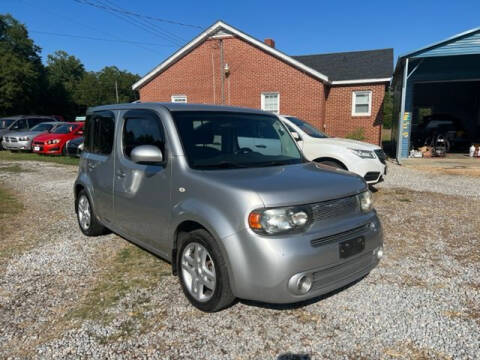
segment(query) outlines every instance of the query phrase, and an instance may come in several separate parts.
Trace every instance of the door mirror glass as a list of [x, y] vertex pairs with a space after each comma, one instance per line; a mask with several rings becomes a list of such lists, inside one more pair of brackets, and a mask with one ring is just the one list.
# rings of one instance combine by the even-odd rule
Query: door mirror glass
[[136, 147], [131, 151], [130, 156], [131, 160], [136, 163], [143, 164], [158, 164], [163, 162], [163, 154], [161, 150], [157, 147], [152, 145], [141, 145]]
[[300, 135], [296, 132], [291, 132], [292, 137], [297, 141], [300, 141], [301, 139]]

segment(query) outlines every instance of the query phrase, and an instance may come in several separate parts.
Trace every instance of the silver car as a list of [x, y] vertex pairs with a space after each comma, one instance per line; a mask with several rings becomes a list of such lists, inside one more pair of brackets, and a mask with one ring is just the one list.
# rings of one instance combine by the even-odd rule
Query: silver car
[[275, 115], [257, 110], [228, 107], [182, 104], [140, 103], [103, 106], [89, 109], [86, 121], [84, 151], [81, 157], [78, 177], [74, 185], [75, 207], [81, 232], [89, 236], [104, 234], [108, 229], [171, 262], [173, 274], [178, 274], [183, 291], [192, 304], [203, 311], [217, 311], [231, 304], [236, 297], [272, 303], [293, 303], [319, 296], [348, 284], [368, 274], [378, 263], [383, 254], [383, 232], [365, 181], [357, 175], [306, 161], [283, 123]]
[[14, 151], [32, 151], [32, 142], [35, 137], [44, 133], [50, 132], [54, 130], [59, 126], [64, 124], [64, 122], [57, 122], [46, 122], [40, 123], [27, 131], [12, 132], [8, 133], [2, 137], [2, 145], [4, 149]]

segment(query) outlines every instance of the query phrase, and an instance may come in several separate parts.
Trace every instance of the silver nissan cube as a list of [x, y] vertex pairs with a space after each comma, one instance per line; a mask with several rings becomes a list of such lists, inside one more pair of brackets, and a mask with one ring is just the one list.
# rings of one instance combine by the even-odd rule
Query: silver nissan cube
[[88, 236], [98, 236], [110, 230], [172, 263], [172, 272], [178, 276], [185, 295], [194, 306], [206, 312], [217, 311], [230, 305], [237, 298], [273, 303], [295, 303], [327, 293], [344, 286], [368, 274], [378, 263], [383, 254], [383, 237], [382, 228], [372, 203], [372, 197], [364, 180], [355, 174], [306, 161], [284, 124], [273, 114], [251, 109], [217, 106], [163, 103], [138, 103], [94, 107], [87, 112], [84, 151], [81, 157], [78, 177], [74, 185], [75, 207], [81, 231]]

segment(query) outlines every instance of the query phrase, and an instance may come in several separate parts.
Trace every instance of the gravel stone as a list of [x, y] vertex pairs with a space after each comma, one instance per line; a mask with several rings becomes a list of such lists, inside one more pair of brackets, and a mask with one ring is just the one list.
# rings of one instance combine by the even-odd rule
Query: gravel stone
[[385, 239], [385, 258], [367, 277], [338, 291], [302, 304], [281, 306], [242, 301], [221, 312], [206, 315], [192, 307], [183, 295], [177, 278], [171, 275], [161, 277], [158, 283], [150, 287], [133, 286], [114, 304], [105, 311], [112, 321], [96, 319], [73, 322], [62, 322], [104, 272], [99, 258], [104, 254], [114, 254], [126, 241], [115, 235], [85, 238], [78, 228], [73, 210], [72, 187], [76, 172], [70, 167], [38, 163], [24, 163], [35, 172], [18, 174], [0, 173], [0, 182], [12, 188], [25, 203], [26, 211], [34, 211], [38, 218], [27, 218], [18, 231], [7, 234], [7, 241], [25, 238], [34, 244], [26, 250], [8, 257], [0, 271], [0, 358], [71, 359], [344, 359], [356, 358], [377, 359], [476, 359], [480, 351], [480, 256], [478, 245], [480, 202], [478, 198], [479, 179], [432, 175], [389, 164], [390, 172], [375, 194], [376, 207], [384, 225]]

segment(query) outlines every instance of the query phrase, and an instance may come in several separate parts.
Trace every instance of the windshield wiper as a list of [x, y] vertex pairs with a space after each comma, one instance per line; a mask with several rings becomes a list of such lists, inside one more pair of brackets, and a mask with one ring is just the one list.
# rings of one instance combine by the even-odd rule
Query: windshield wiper
[[244, 168], [248, 166], [245, 166], [245, 165], [233, 162], [227, 161], [222, 161], [217, 163], [211, 164], [201, 165], [197, 165], [195, 166], [201, 169], [212, 168], [226, 169], [231, 168]]

